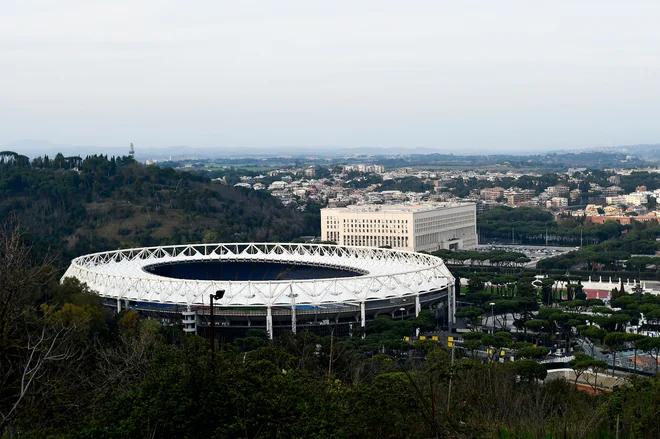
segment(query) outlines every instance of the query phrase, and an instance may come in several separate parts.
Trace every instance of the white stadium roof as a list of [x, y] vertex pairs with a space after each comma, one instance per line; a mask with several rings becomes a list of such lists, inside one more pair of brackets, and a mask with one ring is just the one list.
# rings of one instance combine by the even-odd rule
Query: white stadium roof
[[[208, 296], [219, 290], [225, 290], [224, 297], [216, 302], [219, 307], [245, 307], [341, 304], [355, 304], [387, 299], [413, 297], [453, 287], [454, 278], [440, 258], [425, 254], [387, 249], [314, 244], [270, 243], [232, 243], [167, 246], [119, 250], [86, 255], [74, 259], [62, 278], [73, 277], [85, 283], [102, 297], [111, 299], [190, 306], [208, 304]], [[254, 281], [197, 280], [178, 279], [156, 275], [145, 270], [147, 266], [194, 261], [269, 262], [331, 267], [362, 273], [352, 277], [321, 279]]]

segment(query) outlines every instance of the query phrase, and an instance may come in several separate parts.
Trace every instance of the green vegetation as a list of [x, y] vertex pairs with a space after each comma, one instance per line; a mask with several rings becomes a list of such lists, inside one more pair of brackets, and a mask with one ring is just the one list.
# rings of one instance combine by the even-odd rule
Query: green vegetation
[[616, 223], [607, 221], [603, 226], [625, 230], [625, 234], [621, 238], [608, 239], [599, 244], [586, 246], [578, 250], [554, 257], [542, 260], [537, 263], [537, 268], [544, 269], [567, 269], [575, 267], [584, 268], [592, 273], [601, 270], [610, 270], [615, 271], [625, 269], [639, 274], [650, 271], [658, 271], [658, 259], [654, 256], [638, 256], [643, 254], [654, 255], [660, 247], [660, 243], [656, 239], [660, 237], [660, 225], [655, 220], [643, 223], [635, 223], [624, 228]]
[[[369, 437], [417, 438], [422, 437], [606, 437], [614, 433], [616, 415], [620, 415], [620, 429], [628, 437], [656, 437], [660, 432], [653, 409], [648, 402], [660, 398], [659, 378], [636, 378], [612, 394], [587, 394], [560, 380], [541, 383], [548, 371], [534, 359], [547, 355], [546, 348], [515, 340], [510, 332], [498, 331], [492, 336], [477, 331], [465, 336], [467, 350], [487, 345], [496, 351], [504, 347], [516, 349], [521, 360], [503, 364], [496, 361], [481, 362], [454, 352], [429, 339], [411, 344], [402, 340], [418, 327], [426, 331], [435, 327], [434, 314], [424, 311], [417, 319], [399, 321], [380, 316], [369, 325], [365, 338], [321, 337], [307, 333], [284, 335], [270, 342], [263, 331], [251, 330], [246, 337], [220, 346], [212, 357], [207, 341], [125, 311], [115, 316], [101, 307], [100, 300], [76, 281], [59, 284], [53, 266], [33, 261], [31, 250], [23, 245], [19, 234], [3, 232], [0, 237], [0, 432], [6, 437], [103, 438], [166, 437], [360, 438]], [[544, 308], [533, 318], [530, 312], [524, 325], [538, 337], [569, 328], [582, 318], [574, 311]], [[509, 288], [501, 290], [495, 311], [499, 316], [512, 309], [506, 302], [516, 301], [522, 316], [533, 309], [535, 291], [528, 278], [508, 277]], [[572, 366], [577, 370], [603, 366], [581, 355]], [[482, 293], [479, 279], [473, 279], [471, 295]], [[657, 353], [658, 348], [649, 346], [638, 340], [639, 349]], [[628, 309], [635, 306], [628, 295], [619, 299]]]
[[480, 267], [485, 265], [490, 266], [503, 268], [512, 267], [521, 267], [530, 262], [530, 260], [525, 254], [518, 252], [513, 252], [501, 250], [494, 250], [485, 252], [473, 251], [464, 251], [440, 250], [432, 253], [432, 254], [441, 258], [450, 264], [459, 265], [479, 266]]
[[596, 243], [621, 237], [624, 231], [638, 228], [651, 227], [657, 227], [657, 222], [647, 223], [635, 223], [631, 226], [623, 226], [613, 221], [602, 224], [595, 224], [584, 221], [584, 217], [580, 218], [566, 217], [555, 221], [552, 213], [538, 208], [524, 207], [513, 208], [504, 206], [499, 206], [477, 217], [477, 225], [481, 237], [487, 241], [493, 240], [507, 242], [514, 240], [521, 244], [545, 244], [547, 239], [551, 245], [570, 245]]
[[410, 176], [411, 177], [406, 177], [388, 180], [383, 181], [382, 185], [376, 190], [381, 191], [398, 190], [402, 192], [418, 192], [433, 191], [433, 185], [425, 183], [420, 179], [416, 177]]
[[86, 253], [130, 246], [145, 246], [199, 242], [284, 241], [303, 235], [319, 234], [319, 216], [312, 212], [302, 213], [285, 207], [267, 193], [240, 189], [213, 183], [206, 177], [154, 166], [142, 166], [129, 157], [111, 158], [104, 156], [74, 157], [66, 158], [59, 153], [54, 159], [39, 157], [30, 162], [6, 152], [0, 161], [0, 219], [21, 224], [28, 232], [27, 238], [42, 256], [48, 250], [63, 255], [65, 260]]

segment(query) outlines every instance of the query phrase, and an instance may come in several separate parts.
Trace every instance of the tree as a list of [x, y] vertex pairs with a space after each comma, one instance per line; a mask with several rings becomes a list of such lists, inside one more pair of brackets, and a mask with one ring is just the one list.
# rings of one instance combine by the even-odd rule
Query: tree
[[24, 244], [22, 232], [20, 226], [6, 223], [0, 231], [0, 346], [7, 345], [20, 327], [17, 323], [26, 307], [35, 297], [40, 287], [46, 283], [55, 272], [55, 268], [50, 265], [50, 258], [38, 263], [33, 260], [32, 248]]
[[512, 337], [510, 333], [501, 331], [502, 332], [497, 332], [493, 335], [487, 334], [483, 336], [482, 341], [483, 345], [492, 348], [492, 353], [491, 360], [495, 358], [498, 354], [501, 348], [510, 345], [512, 340]]
[[538, 347], [528, 346], [517, 350], [517, 355], [522, 358], [525, 358], [537, 360], [544, 357], [549, 354], [549, 349], [542, 347]]
[[463, 334], [464, 344], [465, 348], [471, 353], [472, 357], [475, 357], [476, 352], [483, 344], [483, 340], [486, 335], [482, 332], [472, 332]]
[[626, 338], [626, 334], [621, 332], [611, 332], [605, 336], [604, 343], [609, 349], [613, 356], [612, 371], [612, 375], [614, 375], [614, 368], [616, 365], [616, 352], [623, 348], [622, 344]]
[[530, 359], [523, 359], [512, 362], [512, 366], [515, 371], [517, 375], [519, 375], [521, 380], [528, 382], [536, 380], [544, 380], [547, 375], [547, 369], [545, 365], [541, 364], [534, 360]]
[[593, 358], [587, 355], [582, 353], [576, 352], [574, 355], [574, 359], [570, 360], [568, 364], [573, 370], [575, 376], [574, 383], [576, 386], [580, 376], [587, 370], [591, 367], [591, 362]]
[[593, 340], [599, 340], [602, 344], [607, 334], [607, 331], [603, 329], [596, 326], [590, 325], [592, 326], [588, 326], [580, 331], [583, 336]]
[[549, 306], [551, 302], [552, 298], [552, 288], [556, 280], [548, 278], [546, 278], [541, 281], [541, 286], [542, 304]]
[[637, 367], [637, 352], [639, 348], [639, 343], [643, 338], [644, 340], [645, 336], [640, 334], [627, 333], [624, 340], [629, 343], [633, 343], [634, 353], [634, 357], [633, 361], [634, 365], [634, 370], [636, 373]]
[[475, 294], [484, 290], [484, 284], [486, 280], [484, 276], [478, 273], [475, 273], [470, 275], [468, 279], [468, 293]]
[[536, 333], [535, 338], [538, 343], [539, 334], [547, 329], [548, 325], [548, 321], [536, 319], [532, 319], [524, 322], [525, 328], [526, 328]]
[[587, 371], [591, 369], [594, 373], [594, 380], [593, 384], [586, 380], [596, 392], [597, 388], [597, 376], [599, 370], [603, 370], [607, 368], [607, 363], [601, 360], [596, 360], [586, 354], [580, 353], [575, 353], [574, 359], [568, 362], [569, 366], [574, 370], [575, 376], [574, 384], [577, 385], [578, 379]]
[[638, 341], [639, 348], [650, 355], [654, 359], [655, 369], [655, 374], [658, 375], [658, 359], [660, 352], [660, 338], [656, 337], [648, 337]]
[[475, 330], [481, 320], [481, 316], [484, 314], [484, 310], [481, 308], [473, 306], [463, 308], [455, 313], [455, 316], [458, 318], [464, 319], [468, 325], [470, 325], [471, 329]]
[[621, 278], [620, 281], [620, 287], [618, 297], [624, 296], [627, 294], [625, 290], [623, 282], [623, 278]]

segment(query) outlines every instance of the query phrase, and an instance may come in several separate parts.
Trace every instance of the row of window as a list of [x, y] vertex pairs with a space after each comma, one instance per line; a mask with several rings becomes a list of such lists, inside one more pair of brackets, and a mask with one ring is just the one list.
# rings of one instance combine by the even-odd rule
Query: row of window
[[403, 248], [408, 247], [409, 240], [407, 236], [378, 236], [366, 235], [368, 236], [360, 235], [347, 235], [343, 237], [342, 245], [367, 246], [375, 247], [388, 246], [395, 248]]

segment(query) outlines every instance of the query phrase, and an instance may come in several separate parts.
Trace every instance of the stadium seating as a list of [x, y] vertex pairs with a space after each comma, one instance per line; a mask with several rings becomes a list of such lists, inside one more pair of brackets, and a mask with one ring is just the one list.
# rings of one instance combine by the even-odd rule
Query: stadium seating
[[335, 278], [355, 276], [360, 274], [351, 271], [328, 267], [305, 265], [295, 265], [272, 262], [206, 261], [202, 262], [184, 262], [173, 264], [166, 264], [151, 266], [146, 268], [149, 272], [161, 276], [180, 279], [197, 280], [255, 281], [295, 280]]

